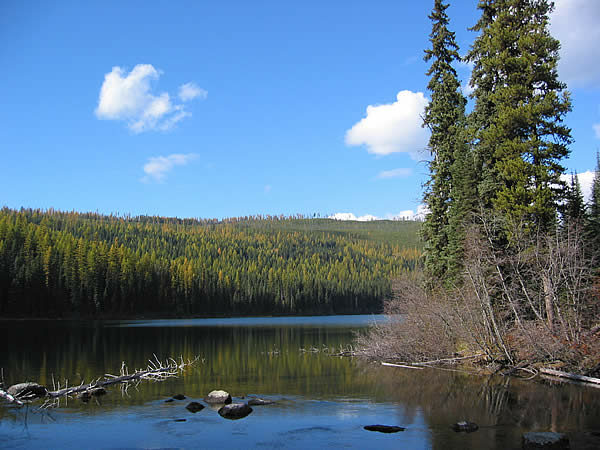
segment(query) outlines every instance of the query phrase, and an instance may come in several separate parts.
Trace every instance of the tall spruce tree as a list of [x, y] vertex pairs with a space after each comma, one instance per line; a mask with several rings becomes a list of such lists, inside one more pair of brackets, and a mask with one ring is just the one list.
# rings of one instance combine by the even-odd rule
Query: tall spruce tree
[[431, 48], [425, 51], [424, 61], [432, 63], [426, 75], [430, 77], [428, 88], [431, 92], [431, 102], [426, 106], [423, 126], [429, 127], [431, 134], [428, 146], [433, 158], [429, 164], [430, 178], [426, 185], [424, 201], [430, 211], [425, 220], [422, 233], [425, 241], [426, 267], [431, 277], [452, 277], [456, 271], [462, 246], [462, 240], [456, 220], [459, 214], [454, 211], [458, 208], [456, 200], [463, 197], [460, 191], [464, 184], [458, 182], [465, 160], [463, 153], [467, 151], [464, 139], [465, 113], [466, 100], [462, 94], [456, 72], [452, 64], [460, 59], [454, 33], [448, 30], [449, 21], [446, 11], [449, 5], [440, 0], [435, 0], [433, 9], [429, 17], [432, 22], [432, 31], [430, 35]]
[[594, 179], [593, 181], [590, 201], [588, 207], [588, 214], [586, 222], [586, 239], [589, 249], [596, 257], [600, 256], [600, 153], [597, 153], [597, 161]]
[[570, 182], [566, 189], [566, 199], [563, 221], [565, 226], [578, 224], [582, 225], [586, 217], [586, 207], [579, 180], [576, 173], [572, 172]]
[[568, 146], [571, 142], [570, 129], [563, 124], [564, 115], [572, 109], [565, 84], [558, 80], [557, 70], [559, 42], [548, 33], [549, 15], [554, 5], [546, 0], [480, 0], [478, 7], [482, 12], [481, 18], [472, 30], [480, 32], [466, 58], [474, 64], [471, 82], [475, 107], [469, 118], [472, 132], [476, 170], [482, 176], [478, 188], [478, 199], [483, 208], [539, 231], [551, 230], [556, 223], [556, 211], [565, 187], [560, 178], [564, 171], [559, 161], [569, 154]]

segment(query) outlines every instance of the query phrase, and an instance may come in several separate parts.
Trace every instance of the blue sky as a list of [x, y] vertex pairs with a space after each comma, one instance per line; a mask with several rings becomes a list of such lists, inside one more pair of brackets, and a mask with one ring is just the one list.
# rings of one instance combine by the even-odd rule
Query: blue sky
[[[226, 1], [214, 2], [118, 1], [87, 2], [3, 0], [0, 4], [0, 153], [1, 159], [0, 206], [173, 216], [216, 218], [261, 214], [351, 214], [355, 216], [398, 217], [418, 210], [427, 173], [424, 148], [427, 136], [417, 119], [428, 97], [422, 50], [428, 46], [430, 2], [370, 1]], [[566, 119], [575, 139], [566, 167], [579, 172], [593, 171], [600, 138], [600, 4], [597, 0], [558, 0], [551, 31], [562, 41], [560, 75], [571, 90], [574, 110]], [[476, 0], [460, 0], [448, 9], [463, 55], [476, 35], [466, 29], [477, 21]], [[464, 85], [469, 79], [469, 67], [458, 69]], [[591, 173], [581, 178], [586, 185]]]

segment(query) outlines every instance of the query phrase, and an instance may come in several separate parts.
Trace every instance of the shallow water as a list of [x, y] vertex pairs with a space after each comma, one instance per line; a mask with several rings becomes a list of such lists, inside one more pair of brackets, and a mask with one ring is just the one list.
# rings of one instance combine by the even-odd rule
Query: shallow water
[[[233, 446], [272, 448], [390, 448], [491, 449], [520, 448], [522, 432], [534, 430], [552, 430], [570, 433], [573, 448], [594, 448], [594, 433], [600, 429], [600, 389], [576, 385], [526, 381], [513, 378], [483, 377], [457, 372], [428, 369], [418, 371], [365, 364], [353, 358], [330, 356], [351, 344], [354, 334], [382, 316], [315, 317], [76, 322], [28, 321], [0, 322], [0, 362], [7, 385], [28, 380], [51, 386], [53, 380], [67, 380], [72, 385], [118, 371], [123, 360], [130, 368], [143, 367], [155, 353], [159, 358], [200, 356], [204, 360], [179, 378], [160, 383], [143, 383], [124, 396], [117, 387], [110, 390], [108, 395], [85, 404], [74, 398], [53, 409], [40, 412], [38, 403], [23, 409], [0, 403], [0, 448], [221, 448]], [[249, 417], [234, 421], [223, 419], [210, 406], [193, 415], [184, 408], [192, 400], [200, 401], [212, 389], [226, 389], [238, 402], [253, 396], [276, 400], [273, 405], [257, 406]], [[399, 425], [407, 430], [389, 435], [366, 431], [362, 427], [373, 424]], [[450, 425], [463, 419], [479, 423], [479, 431], [468, 434], [452, 432]], [[177, 392], [187, 395], [187, 400], [164, 403]]]

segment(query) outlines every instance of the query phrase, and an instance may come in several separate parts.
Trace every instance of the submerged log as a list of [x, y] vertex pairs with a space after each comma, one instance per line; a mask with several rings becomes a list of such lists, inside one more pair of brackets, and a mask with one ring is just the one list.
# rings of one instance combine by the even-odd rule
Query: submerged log
[[409, 365], [397, 364], [382, 362], [381, 364], [384, 366], [395, 367], [413, 369], [422, 370], [425, 368]]
[[600, 386], [600, 378], [595, 378], [556, 370], [552, 369], [544, 368], [540, 368], [539, 371], [541, 373], [558, 377], [565, 378], [576, 381], [588, 383], [599, 384]]

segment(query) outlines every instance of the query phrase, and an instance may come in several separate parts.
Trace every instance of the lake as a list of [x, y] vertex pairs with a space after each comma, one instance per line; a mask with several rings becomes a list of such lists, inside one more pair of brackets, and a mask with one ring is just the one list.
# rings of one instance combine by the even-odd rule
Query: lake
[[[24, 381], [35, 381], [51, 387], [53, 378], [74, 385], [110, 373], [117, 374], [123, 361], [131, 368], [145, 367], [154, 354], [161, 358], [198, 356], [203, 359], [178, 378], [159, 383], [144, 382], [124, 395], [114, 386], [107, 395], [86, 403], [73, 398], [53, 409], [39, 410], [39, 403], [20, 409], [0, 400], [0, 448], [214, 448], [237, 447], [268, 448], [318, 448], [503, 449], [520, 448], [522, 432], [552, 430], [570, 433], [572, 448], [596, 448], [600, 427], [600, 389], [580, 385], [502, 377], [486, 377], [460, 372], [434, 369], [412, 370], [371, 365], [355, 358], [330, 356], [351, 345], [354, 333], [363, 331], [372, 322], [386, 319], [382, 316], [339, 316], [331, 317], [305, 317], [119, 321], [0, 321], [0, 365], [7, 385]], [[253, 396], [276, 401], [272, 405], [256, 406], [250, 416], [234, 421], [221, 418], [211, 406], [193, 414], [184, 407], [191, 401], [201, 401], [213, 389], [225, 389], [238, 401]], [[407, 430], [390, 435], [367, 431], [362, 427], [374, 424], [398, 425]], [[474, 433], [454, 433], [450, 425], [461, 420], [475, 421], [481, 427]], [[164, 402], [175, 394], [185, 394], [186, 400]]]

